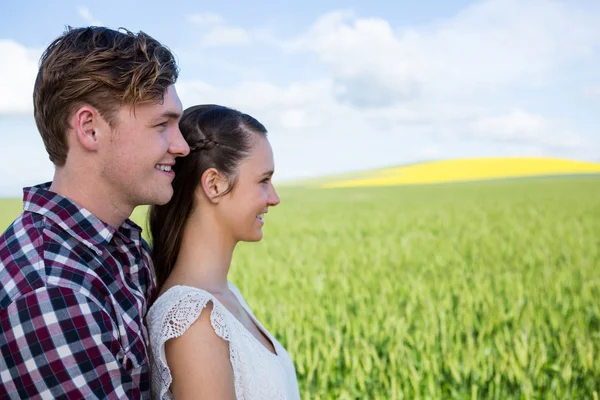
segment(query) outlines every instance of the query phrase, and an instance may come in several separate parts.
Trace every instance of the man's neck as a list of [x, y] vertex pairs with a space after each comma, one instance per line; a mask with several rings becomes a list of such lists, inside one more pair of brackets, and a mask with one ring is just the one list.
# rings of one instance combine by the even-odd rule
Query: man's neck
[[50, 189], [51, 191], [69, 199], [89, 211], [98, 218], [117, 230], [125, 220], [130, 217], [134, 207], [125, 205], [116, 195], [111, 194], [111, 190], [96, 179], [71, 173], [65, 168], [57, 168]]

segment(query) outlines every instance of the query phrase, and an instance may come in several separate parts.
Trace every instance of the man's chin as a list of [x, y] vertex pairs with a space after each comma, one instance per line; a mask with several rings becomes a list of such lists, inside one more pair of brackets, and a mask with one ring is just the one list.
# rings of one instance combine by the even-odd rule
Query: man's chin
[[171, 187], [167, 190], [163, 190], [159, 192], [155, 192], [153, 195], [146, 199], [146, 201], [142, 204], [147, 205], [165, 205], [169, 203], [173, 195], [173, 191]]
[[159, 205], [165, 205], [169, 203], [172, 197], [172, 192], [171, 195], [167, 196], [164, 196], [157, 200], [154, 204]]

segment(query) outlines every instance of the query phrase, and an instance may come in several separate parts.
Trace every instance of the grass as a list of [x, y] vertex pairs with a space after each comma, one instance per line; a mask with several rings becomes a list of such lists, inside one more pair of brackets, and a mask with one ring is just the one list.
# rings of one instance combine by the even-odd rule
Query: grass
[[268, 215], [265, 240], [259, 244], [243, 244], [234, 258], [233, 277], [259, 315], [286, 345], [297, 364], [304, 398], [321, 399], [481, 398], [512, 399], [594, 398], [600, 390], [600, 307], [597, 301], [600, 290], [600, 178], [544, 179], [428, 186], [342, 189], [290, 189], [282, 192], [282, 205]]
[[[234, 257], [230, 278], [240, 289], [257, 315], [287, 348], [296, 364], [303, 399], [598, 399], [600, 385], [600, 177], [582, 177], [565, 179], [530, 179], [438, 185], [326, 189], [286, 188], [279, 191], [283, 202], [266, 216], [265, 239], [259, 243], [241, 243]], [[17, 207], [3, 201], [1, 221], [10, 221], [19, 212]], [[143, 208], [133, 218], [143, 224]]]

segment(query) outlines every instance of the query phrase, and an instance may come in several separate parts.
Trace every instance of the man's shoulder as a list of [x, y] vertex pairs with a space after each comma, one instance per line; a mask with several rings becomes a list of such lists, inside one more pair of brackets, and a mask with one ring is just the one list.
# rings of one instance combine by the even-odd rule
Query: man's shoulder
[[31, 244], [32, 240], [41, 238], [41, 231], [45, 223], [44, 219], [42, 215], [25, 211], [20, 214], [5, 230], [0, 237], [0, 260], [4, 260], [6, 256], [5, 251], [14, 251], [21, 247], [25, 247]]
[[4, 310], [18, 298], [25, 296], [48, 285], [50, 279], [51, 286], [60, 286], [101, 298], [106, 296], [94, 295], [94, 287], [101, 286], [95, 281], [99, 279], [90, 274], [86, 266], [93, 264], [95, 254], [90, 250], [76, 241], [57, 225], [40, 214], [28, 212], [24, 212], [12, 223], [0, 237], [0, 310]]
[[43, 217], [37, 214], [25, 212], [18, 216], [0, 237], [0, 309], [4, 309], [19, 293], [28, 293], [44, 285], [43, 278], [39, 272], [44, 270], [43, 245]]

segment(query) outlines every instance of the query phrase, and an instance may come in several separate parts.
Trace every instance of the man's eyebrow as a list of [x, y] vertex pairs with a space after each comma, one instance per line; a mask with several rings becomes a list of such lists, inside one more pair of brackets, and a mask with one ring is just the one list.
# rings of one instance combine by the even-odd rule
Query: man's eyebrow
[[161, 114], [161, 115], [157, 117], [152, 119], [153, 122], [157, 122], [158, 121], [166, 118], [168, 119], [172, 119], [179, 120], [181, 117], [181, 113], [174, 111], [166, 111]]

